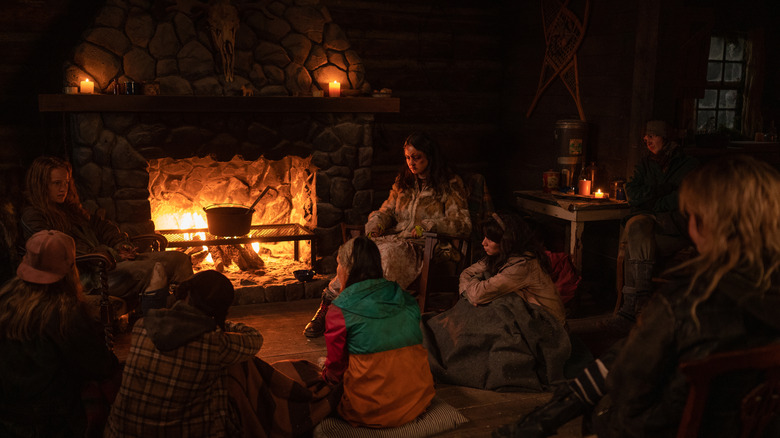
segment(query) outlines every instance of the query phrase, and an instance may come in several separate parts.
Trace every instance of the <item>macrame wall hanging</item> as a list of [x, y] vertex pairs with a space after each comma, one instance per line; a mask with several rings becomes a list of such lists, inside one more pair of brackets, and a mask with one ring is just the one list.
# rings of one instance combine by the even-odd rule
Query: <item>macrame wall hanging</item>
[[556, 78], [560, 77], [562, 81], [574, 99], [581, 120], [586, 121], [580, 98], [578, 72], [576, 52], [583, 40], [589, 13], [589, 0], [585, 0], [584, 11], [582, 21], [568, 8], [569, 0], [562, 2], [558, 0], [541, 0], [546, 48], [541, 74], [536, 94], [527, 113], [527, 117], [530, 117], [542, 94]]

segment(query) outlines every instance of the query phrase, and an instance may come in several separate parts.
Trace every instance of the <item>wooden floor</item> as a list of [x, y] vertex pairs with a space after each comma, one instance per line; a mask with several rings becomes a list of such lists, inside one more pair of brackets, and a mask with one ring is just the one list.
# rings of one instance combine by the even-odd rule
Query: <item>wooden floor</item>
[[[317, 309], [320, 300], [300, 300], [286, 302], [236, 306], [230, 309], [228, 319], [246, 324], [259, 330], [264, 335], [264, 344], [257, 356], [270, 363], [286, 359], [305, 359], [315, 363], [326, 355], [326, 350], [324, 338], [309, 339], [302, 335], [302, 330]], [[450, 385], [437, 386], [437, 395], [460, 411], [470, 421], [451, 431], [437, 435], [437, 437], [491, 437], [491, 431], [522, 416], [548, 400], [551, 394], [500, 393]], [[581, 437], [580, 429], [581, 419], [576, 419], [562, 427], [556, 437], [566, 438]], [[116, 346], [116, 351], [121, 360], [127, 353], [129, 339], [125, 337], [120, 337]]]

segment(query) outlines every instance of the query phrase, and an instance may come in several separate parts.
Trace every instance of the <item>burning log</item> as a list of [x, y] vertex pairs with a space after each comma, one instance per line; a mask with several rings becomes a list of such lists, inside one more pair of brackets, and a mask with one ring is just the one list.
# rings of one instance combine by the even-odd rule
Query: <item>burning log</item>
[[263, 274], [264, 264], [262, 260], [251, 248], [244, 245], [216, 245], [208, 247], [208, 251], [211, 255], [214, 263], [214, 269], [220, 272], [224, 272], [226, 268], [233, 264], [237, 266], [240, 271], [252, 271], [258, 274]]
[[225, 261], [226, 257], [222, 250], [222, 246], [214, 245], [207, 248], [212, 257], [215, 271], [216, 270], [219, 272], [224, 272], [226, 267], [230, 265], [230, 260]]
[[264, 267], [264, 262], [260, 256], [254, 251], [250, 245], [243, 244], [245, 245], [237, 245], [238, 250], [242, 257], [246, 262], [250, 269], [257, 271], [262, 271]]
[[209, 254], [209, 250], [203, 250], [202, 247], [193, 247], [185, 249], [185, 254], [189, 255], [193, 266], [200, 265], [207, 258]]

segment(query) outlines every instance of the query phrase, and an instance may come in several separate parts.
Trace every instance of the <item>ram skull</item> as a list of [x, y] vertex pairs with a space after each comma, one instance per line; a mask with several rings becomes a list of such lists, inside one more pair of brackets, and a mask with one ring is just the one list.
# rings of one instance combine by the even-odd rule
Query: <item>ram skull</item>
[[233, 75], [235, 55], [235, 41], [236, 33], [240, 23], [238, 11], [230, 2], [230, 0], [218, 0], [210, 5], [207, 18], [211, 34], [215, 45], [219, 52], [225, 76], [226, 82], [233, 82]]

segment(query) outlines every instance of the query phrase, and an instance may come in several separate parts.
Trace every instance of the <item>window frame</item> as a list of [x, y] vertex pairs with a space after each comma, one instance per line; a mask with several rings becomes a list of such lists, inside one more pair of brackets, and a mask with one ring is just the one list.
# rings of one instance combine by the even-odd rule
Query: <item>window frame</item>
[[[726, 129], [741, 132], [743, 101], [745, 90], [748, 45], [749, 41], [747, 37], [740, 33], [718, 33], [710, 36], [710, 50], [707, 61], [707, 73], [709, 74], [712, 64], [718, 64], [720, 69], [720, 75], [718, 80], [707, 80], [704, 93], [713, 92], [717, 93], [714, 107], [703, 107], [704, 98], [695, 99], [694, 105], [696, 133], [712, 133], [722, 131], [725, 127], [719, 122], [722, 113], [733, 112], [733, 126], [725, 126]], [[742, 48], [742, 56], [740, 60], [734, 60], [728, 59], [728, 50], [729, 42], [738, 41]], [[725, 81], [725, 69], [726, 65], [740, 65], [740, 71], [739, 81]], [[723, 106], [724, 92], [735, 91], [736, 96], [733, 108]], [[722, 41], [721, 53], [719, 58], [712, 58], [712, 49], [718, 38]], [[709, 124], [710, 113], [714, 113], [715, 127]], [[703, 112], [708, 114], [706, 121], [701, 120]]]

